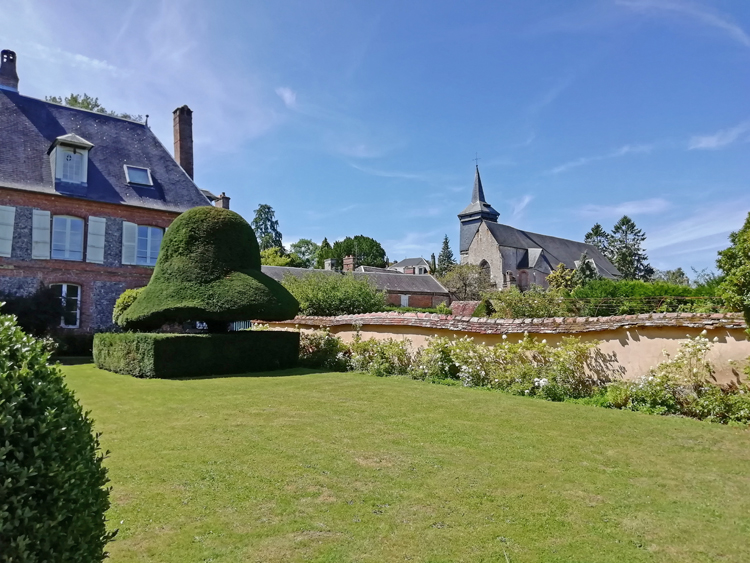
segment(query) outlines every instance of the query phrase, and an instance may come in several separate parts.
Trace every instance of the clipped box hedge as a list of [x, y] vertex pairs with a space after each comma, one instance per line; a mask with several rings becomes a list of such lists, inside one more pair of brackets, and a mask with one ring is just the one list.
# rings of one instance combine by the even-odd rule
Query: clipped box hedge
[[280, 331], [243, 331], [226, 334], [167, 334], [145, 333], [100, 333], [95, 335], [93, 348], [94, 362], [99, 368], [114, 372], [145, 378], [172, 378], [235, 374], [292, 368], [297, 365], [299, 350], [299, 333]]

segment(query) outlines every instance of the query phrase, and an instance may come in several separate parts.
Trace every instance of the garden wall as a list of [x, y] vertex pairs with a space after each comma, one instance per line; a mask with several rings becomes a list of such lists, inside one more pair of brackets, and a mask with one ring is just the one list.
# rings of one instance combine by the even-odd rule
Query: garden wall
[[708, 358], [716, 367], [716, 380], [721, 383], [738, 380], [750, 354], [750, 343], [745, 332], [747, 327], [741, 314], [660, 313], [624, 316], [530, 319], [499, 319], [418, 313], [389, 312], [333, 317], [298, 317], [294, 320], [269, 324], [279, 328], [297, 325], [302, 330], [326, 329], [348, 342], [353, 338], [358, 326], [363, 339], [409, 338], [415, 347], [424, 346], [429, 336], [472, 336], [476, 341], [491, 345], [501, 341], [504, 334], [508, 338], [520, 338], [525, 332], [554, 344], [567, 336], [576, 336], [586, 341], [599, 340], [602, 352], [614, 353], [625, 370], [625, 377], [633, 379], [645, 374], [649, 368], [663, 360], [663, 350], [674, 355], [689, 334], [692, 338], [705, 330], [709, 339], [717, 338]]

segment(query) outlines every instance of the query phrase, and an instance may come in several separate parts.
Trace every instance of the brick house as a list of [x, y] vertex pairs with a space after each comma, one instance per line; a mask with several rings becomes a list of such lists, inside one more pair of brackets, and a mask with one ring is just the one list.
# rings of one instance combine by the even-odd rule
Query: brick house
[[[19, 94], [15, 52], [2, 50], [0, 72], [0, 293], [19, 296], [32, 294], [42, 285], [52, 286], [62, 299], [66, 310], [60, 326], [76, 333], [110, 329], [113, 304], [124, 289], [145, 286], [149, 281], [165, 228], [182, 212], [193, 207], [212, 204], [193, 182], [192, 111], [185, 105], [174, 111], [175, 153], [174, 159], [146, 124], [39, 100]], [[228, 208], [228, 198], [221, 195], [214, 204]]]

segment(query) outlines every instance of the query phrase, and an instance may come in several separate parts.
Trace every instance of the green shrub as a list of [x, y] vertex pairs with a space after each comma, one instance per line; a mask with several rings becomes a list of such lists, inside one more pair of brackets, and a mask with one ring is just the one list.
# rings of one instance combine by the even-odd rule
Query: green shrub
[[53, 353], [55, 357], [88, 356], [92, 356], [94, 333], [89, 333], [58, 332], [54, 334], [53, 339], [56, 345], [55, 349]]
[[537, 285], [533, 285], [522, 293], [515, 285], [505, 290], [492, 292], [485, 297], [491, 304], [491, 316], [499, 318], [534, 318], [568, 316], [571, 312], [563, 290], [545, 289]]
[[248, 223], [237, 213], [224, 209], [206, 206], [190, 209], [176, 218], [164, 236], [155, 268], [148, 285], [140, 291], [131, 305], [119, 318], [120, 325], [127, 329], [154, 330], [167, 323], [183, 323], [187, 321], [202, 321], [207, 323], [210, 330], [225, 332], [229, 322], [241, 320], [287, 320], [297, 315], [298, 305], [292, 295], [277, 282], [260, 271], [260, 252], [254, 232]]
[[299, 277], [286, 275], [281, 283], [296, 299], [299, 303], [300, 314], [312, 316], [330, 316], [366, 313], [383, 310], [386, 303], [385, 293], [378, 290], [369, 279], [357, 277], [351, 274], [342, 275], [317, 272], [311, 272]]
[[115, 535], [106, 530], [105, 513], [109, 506], [108, 480], [97, 435], [92, 433], [93, 423], [67, 387], [58, 368], [48, 364], [48, 355], [42, 342], [24, 334], [10, 315], [0, 315], [0, 562], [98, 562], [105, 558], [104, 547]]
[[60, 326], [64, 311], [60, 297], [56, 294], [53, 288], [42, 286], [33, 294], [21, 297], [8, 294], [0, 293], [0, 303], [4, 302], [2, 309], [2, 313], [16, 316], [18, 325], [27, 333], [37, 337], [45, 336]]
[[300, 333], [300, 351], [299, 364], [304, 367], [334, 371], [348, 371], [350, 355], [348, 347], [338, 337], [331, 335], [328, 330], [319, 330], [317, 331], [306, 331]]
[[410, 340], [397, 340], [389, 338], [382, 340], [371, 339], [363, 340], [358, 333], [350, 347], [351, 353], [351, 369], [358, 371], [364, 371], [377, 376], [406, 375], [412, 365], [412, 355], [410, 349]]
[[98, 333], [94, 339], [94, 361], [100, 369], [147, 378], [174, 378], [234, 374], [291, 368], [297, 365], [299, 350], [299, 333], [280, 331], [242, 331], [228, 334], [166, 334], [144, 333]]
[[113, 309], [112, 318], [114, 324], [120, 325], [122, 316], [133, 304], [140, 293], [142, 292], [143, 288], [134, 288], [132, 289], [127, 289], [120, 295], [116, 301]]

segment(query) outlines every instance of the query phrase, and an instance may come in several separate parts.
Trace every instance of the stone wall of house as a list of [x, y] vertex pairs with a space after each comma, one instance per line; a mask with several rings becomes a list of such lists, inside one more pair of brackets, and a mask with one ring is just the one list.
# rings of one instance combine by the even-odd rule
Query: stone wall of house
[[576, 336], [585, 341], [597, 341], [601, 350], [607, 354], [614, 354], [625, 371], [625, 377], [635, 379], [663, 360], [665, 351], [673, 355], [686, 340], [686, 336], [695, 337], [705, 330], [709, 339], [717, 340], [707, 358], [715, 365], [717, 382], [724, 383], [744, 378], [743, 369], [750, 354], [750, 342], [745, 331], [747, 327], [741, 314], [660, 313], [622, 316], [532, 319], [499, 319], [419, 313], [401, 313], [392, 312], [332, 317], [301, 317], [281, 323], [270, 323], [273, 327], [283, 328], [297, 326], [302, 330], [326, 329], [349, 342], [359, 329], [362, 338], [386, 338], [409, 339], [415, 347], [424, 346], [431, 336], [461, 337], [469, 336], [480, 342], [490, 345], [502, 342], [504, 338], [519, 339], [526, 333], [554, 344], [569, 336]]

